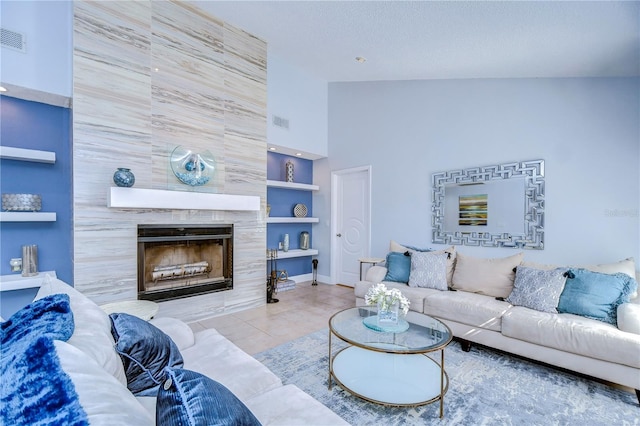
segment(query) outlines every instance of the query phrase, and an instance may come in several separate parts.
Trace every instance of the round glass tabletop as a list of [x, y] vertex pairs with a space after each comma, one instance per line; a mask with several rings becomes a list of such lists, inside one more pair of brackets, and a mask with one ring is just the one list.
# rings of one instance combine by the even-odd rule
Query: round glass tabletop
[[409, 312], [405, 318], [408, 324], [408, 328], [404, 327], [392, 328], [388, 331], [378, 331], [365, 325], [365, 321], [371, 322], [373, 317], [377, 315], [377, 307], [368, 306], [345, 309], [333, 315], [329, 321], [329, 325], [331, 332], [344, 341], [358, 347], [382, 352], [403, 354], [424, 353], [439, 350], [448, 345], [452, 338], [452, 333], [446, 325], [437, 319], [426, 315], [413, 312]]

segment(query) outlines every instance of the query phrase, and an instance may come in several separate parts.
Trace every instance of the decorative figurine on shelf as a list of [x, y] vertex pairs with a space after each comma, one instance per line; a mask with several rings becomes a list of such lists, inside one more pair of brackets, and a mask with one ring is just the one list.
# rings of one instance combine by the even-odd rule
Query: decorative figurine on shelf
[[300, 249], [303, 250], [308, 250], [309, 248], [309, 243], [310, 239], [309, 232], [303, 230], [300, 234]]
[[118, 168], [116, 172], [114, 173], [113, 178], [114, 183], [119, 187], [132, 187], [135, 182], [135, 177], [133, 173], [127, 168]]
[[290, 161], [292, 160], [288, 160], [285, 164], [285, 168], [286, 182], [293, 183], [294, 181], [294, 166], [293, 162]]
[[29, 277], [38, 275], [38, 250], [37, 245], [22, 245], [22, 277]]

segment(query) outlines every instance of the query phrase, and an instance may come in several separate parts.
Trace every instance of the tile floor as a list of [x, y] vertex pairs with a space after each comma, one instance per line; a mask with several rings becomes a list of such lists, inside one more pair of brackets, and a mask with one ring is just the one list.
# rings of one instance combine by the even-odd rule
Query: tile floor
[[335, 313], [343, 309], [355, 306], [355, 299], [353, 288], [341, 285], [332, 285], [320, 284], [312, 287], [311, 282], [297, 283], [295, 289], [279, 293], [274, 296], [280, 302], [235, 313], [195, 322], [189, 324], [194, 331], [198, 331], [208, 328], [214, 328], [243, 350], [252, 355], [305, 335], [328, 327], [328, 320]]

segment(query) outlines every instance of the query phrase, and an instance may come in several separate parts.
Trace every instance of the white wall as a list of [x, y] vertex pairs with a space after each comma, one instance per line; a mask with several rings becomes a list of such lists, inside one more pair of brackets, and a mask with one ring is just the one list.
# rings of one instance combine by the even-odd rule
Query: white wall
[[[267, 80], [268, 102], [268, 124], [267, 137], [268, 143], [285, 147], [308, 154], [304, 158], [315, 159], [327, 156], [328, 89], [326, 81], [316, 79], [306, 75], [298, 69], [286, 63], [268, 50], [268, 69]], [[273, 115], [289, 119], [289, 130], [274, 126], [272, 122]]]
[[[331, 171], [372, 164], [372, 255], [386, 255], [390, 238], [411, 245], [442, 248], [431, 243], [431, 173], [524, 160], [544, 159], [546, 168], [546, 215], [545, 250], [526, 250], [525, 259], [541, 262], [573, 264], [610, 262], [633, 256], [640, 261], [640, 224], [638, 215], [640, 184], [640, 79], [545, 79], [447, 80], [329, 84], [329, 163], [315, 176], [317, 181], [323, 181]], [[460, 251], [474, 256], [497, 257], [513, 254], [515, 249], [469, 247], [461, 245]], [[314, 203], [314, 216], [331, 217], [327, 206]], [[330, 246], [318, 248], [328, 260]]]
[[26, 54], [3, 47], [0, 53], [0, 82], [68, 97], [72, 95], [72, 1], [9, 1], [3, 0], [0, 4], [0, 24], [2, 28], [25, 34], [26, 42]]

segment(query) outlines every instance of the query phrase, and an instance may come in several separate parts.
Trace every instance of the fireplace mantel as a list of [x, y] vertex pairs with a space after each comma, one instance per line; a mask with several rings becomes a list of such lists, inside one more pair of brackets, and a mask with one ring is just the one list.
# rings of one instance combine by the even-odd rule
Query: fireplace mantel
[[252, 196], [176, 191], [118, 187], [111, 187], [107, 203], [108, 208], [131, 209], [162, 209], [205, 210], [250, 211], [260, 211], [260, 196]]

